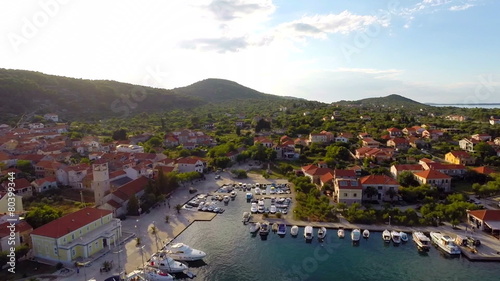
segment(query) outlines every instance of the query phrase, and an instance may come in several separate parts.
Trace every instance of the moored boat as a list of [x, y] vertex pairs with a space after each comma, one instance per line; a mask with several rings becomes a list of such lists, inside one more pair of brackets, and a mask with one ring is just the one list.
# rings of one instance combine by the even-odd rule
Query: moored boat
[[272, 226], [272, 231], [276, 233], [278, 230], [278, 223], [273, 223]]
[[260, 225], [259, 235], [264, 236], [268, 235], [270, 231], [270, 227], [268, 222], [262, 222]]
[[161, 252], [154, 254], [149, 261], [149, 266], [160, 269], [160, 270], [165, 271], [169, 273], [179, 273], [184, 271], [188, 269], [188, 266], [175, 260], [167, 255], [168, 254], [164, 252]]
[[206, 253], [202, 251], [189, 247], [189, 246], [182, 243], [178, 243], [171, 245], [167, 245], [165, 248], [165, 252], [172, 258], [176, 260], [185, 261], [195, 261], [203, 259], [206, 255]]
[[430, 240], [424, 233], [420, 232], [413, 232], [412, 237], [413, 237], [413, 241], [417, 244], [418, 248], [419, 248], [424, 251], [428, 251], [430, 248]]
[[324, 239], [326, 235], [327, 231], [328, 230], [324, 227], [321, 227], [318, 231], [318, 238], [320, 239]]
[[251, 233], [255, 233], [255, 232], [259, 231], [261, 226], [259, 222], [255, 222], [257, 223], [252, 223], [249, 228], [249, 229]]
[[459, 247], [458, 247], [450, 236], [441, 234], [440, 232], [431, 232], [430, 235], [433, 242], [441, 249], [447, 253], [451, 255], [457, 255], [461, 254], [461, 251]]
[[359, 229], [354, 229], [351, 233], [351, 238], [353, 242], [357, 242], [361, 239], [360, 238], [361, 233]]
[[126, 281], [139, 280], [160, 281], [169, 281], [174, 280], [173, 276], [160, 270], [154, 269], [150, 269], [148, 270], [135, 270], [131, 273], [127, 274], [125, 279]]
[[407, 242], [409, 240], [408, 235], [404, 232], [400, 232], [400, 237], [402, 242]]
[[391, 233], [390, 231], [386, 229], [387, 230], [384, 230], [382, 234], [382, 239], [385, 241], [383, 242], [389, 243], [391, 240]]
[[401, 243], [401, 241], [400, 232], [395, 231], [391, 231], [391, 238], [393, 242], [393, 243], [397, 244]]
[[235, 198], [237, 194], [235, 191], [231, 191], [230, 196], [231, 198]]
[[304, 229], [304, 238], [307, 240], [312, 240], [313, 238], [313, 227], [308, 225]]
[[249, 221], [251, 217], [251, 214], [249, 212], [245, 212], [243, 213], [243, 217], [242, 221], [245, 223]]
[[246, 194], [246, 198], [247, 200], [251, 200], [253, 198], [253, 194], [249, 192], [247, 193]]
[[290, 232], [292, 236], [297, 236], [299, 231], [299, 227], [295, 225], [291, 227], [291, 232]]
[[337, 232], [339, 238], [344, 238], [345, 234], [344, 230], [343, 228], [339, 228]]
[[367, 238], [365, 239], [369, 238], [370, 233], [368, 229], [365, 229], [362, 234], [364, 238]]
[[278, 226], [278, 229], [277, 234], [280, 235], [284, 235], [286, 234], [286, 230], [287, 230], [286, 224], [282, 223], [281, 222]]
[[223, 201], [226, 203], [228, 203], [230, 200], [229, 195], [228, 197], [227, 195], [223, 197]]

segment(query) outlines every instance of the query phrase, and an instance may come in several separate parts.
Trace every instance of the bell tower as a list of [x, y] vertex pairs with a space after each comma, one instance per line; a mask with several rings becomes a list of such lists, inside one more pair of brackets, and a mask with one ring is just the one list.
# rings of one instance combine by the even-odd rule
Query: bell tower
[[95, 202], [98, 207], [104, 203], [104, 198], [110, 191], [110, 185], [109, 174], [108, 163], [103, 160], [97, 160], [92, 164], [93, 174], [93, 178], [91, 188], [94, 192]]

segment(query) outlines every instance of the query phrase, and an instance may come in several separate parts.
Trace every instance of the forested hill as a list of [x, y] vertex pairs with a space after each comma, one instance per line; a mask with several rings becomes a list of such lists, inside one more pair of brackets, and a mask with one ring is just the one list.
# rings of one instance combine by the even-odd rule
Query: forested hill
[[219, 79], [206, 79], [184, 87], [172, 89], [174, 92], [188, 96], [195, 97], [212, 102], [219, 102], [237, 100], [259, 99], [260, 100], [266, 99], [271, 100], [283, 100], [285, 97], [267, 94], [262, 93], [229, 80]]
[[0, 105], [1, 119], [12, 120], [26, 114], [43, 114], [49, 112], [57, 113], [65, 120], [97, 120], [105, 118], [127, 116], [142, 112], [158, 112], [175, 108], [190, 108], [205, 104], [201, 99], [178, 94], [170, 90], [152, 88], [105, 80], [93, 80], [77, 79], [51, 75], [29, 71], [0, 69], [0, 95], [1, 101]]
[[430, 106], [396, 94], [392, 94], [384, 97], [368, 98], [355, 101], [341, 101], [334, 104], [347, 105], [354, 105], [384, 107], [390, 107], [394, 108], [405, 107], [415, 107], [426, 108]]

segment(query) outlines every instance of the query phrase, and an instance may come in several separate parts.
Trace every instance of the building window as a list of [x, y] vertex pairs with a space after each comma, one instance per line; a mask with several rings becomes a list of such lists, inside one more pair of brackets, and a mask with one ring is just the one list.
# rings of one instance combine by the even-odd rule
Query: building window
[[357, 197], [357, 193], [355, 193], [354, 192], [353, 197]]
[[73, 257], [77, 254], [76, 253], [75, 249], [72, 249], [72, 255]]
[[72, 240], [76, 239], [75, 238], [73, 233], [72, 236]]
[[344, 193], [344, 197], [347, 197], [349, 195], [346, 193]]

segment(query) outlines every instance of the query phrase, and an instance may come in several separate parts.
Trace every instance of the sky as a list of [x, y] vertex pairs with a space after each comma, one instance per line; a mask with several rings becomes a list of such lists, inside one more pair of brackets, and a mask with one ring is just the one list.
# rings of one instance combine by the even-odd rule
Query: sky
[[64, 0], [0, 0], [0, 68], [29, 70], [75, 78], [111, 80], [168, 89], [185, 86], [207, 78], [228, 79], [265, 93], [297, 97], [329, 103], [341, 100], [354, 100], [398, 94], [424, 103], [483, 103], [500, 102], [500, 0], [392, 0], [374, 1], [362, 0], [149, 0], [136, 1], [122, 0], [111, 1], [95, 0], [78, 1]]

